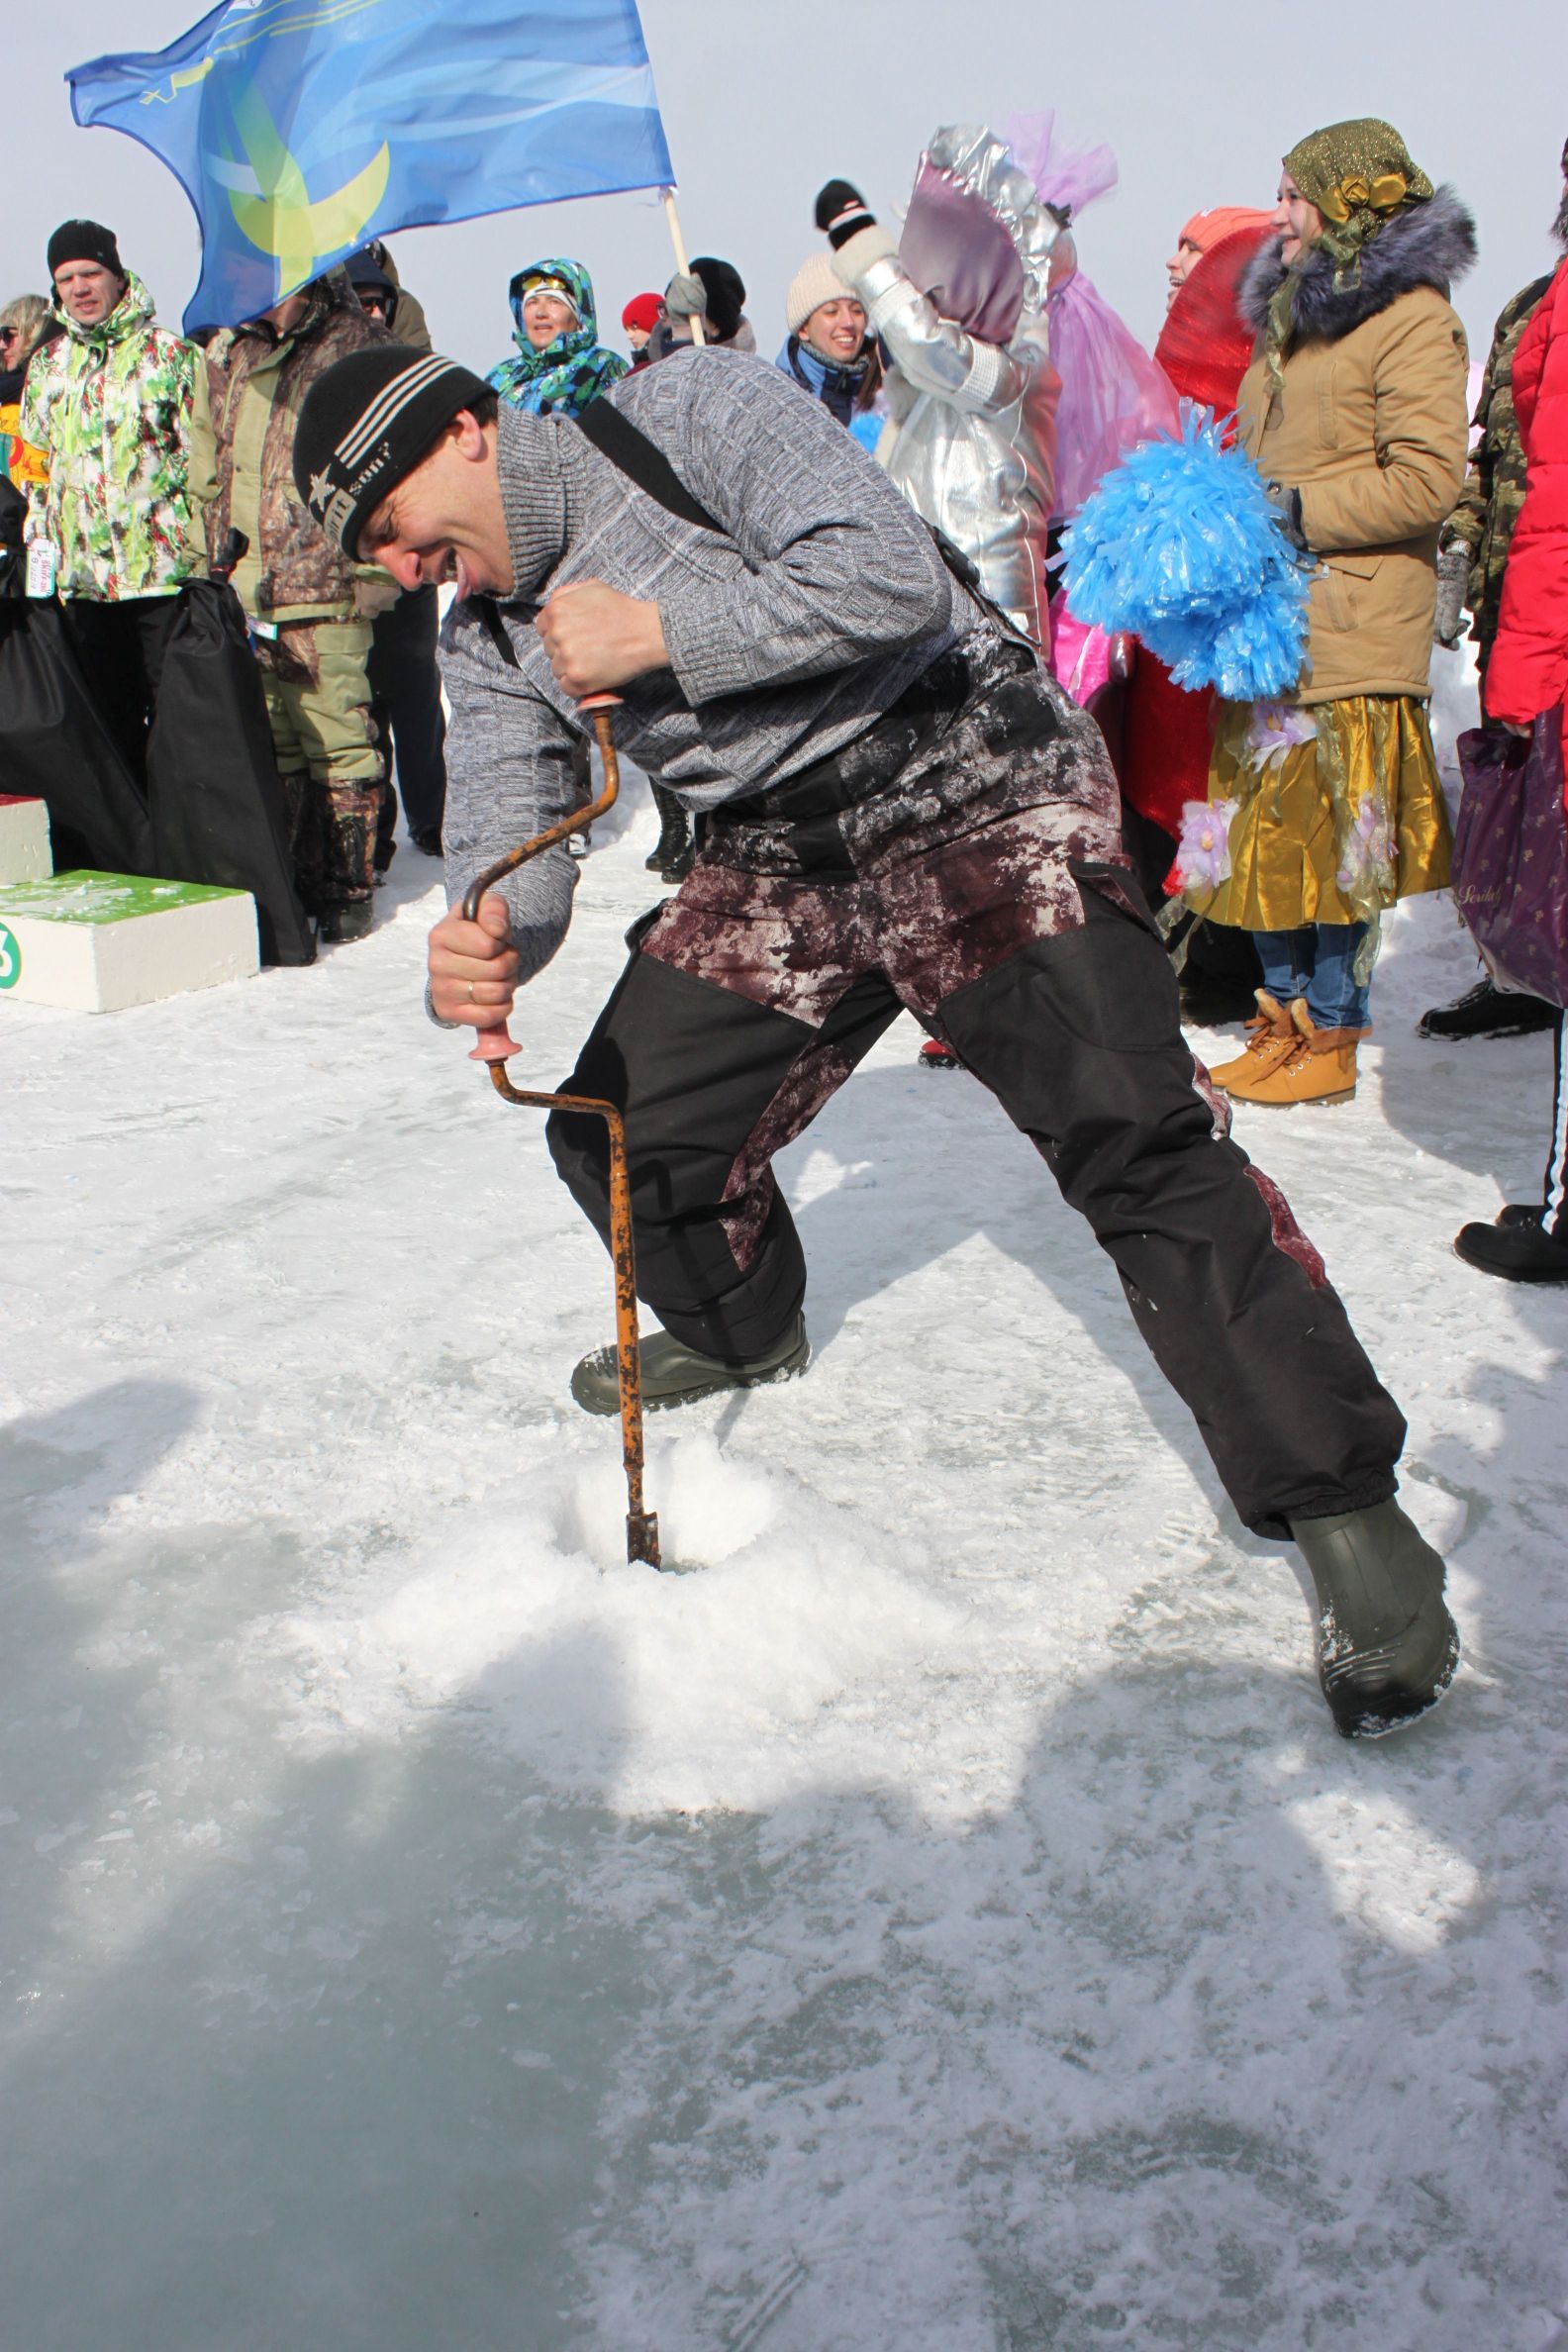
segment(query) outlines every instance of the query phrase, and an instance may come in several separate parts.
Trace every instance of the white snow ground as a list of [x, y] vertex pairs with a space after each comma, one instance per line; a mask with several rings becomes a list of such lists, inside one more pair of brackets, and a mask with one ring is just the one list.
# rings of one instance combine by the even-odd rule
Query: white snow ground
[[[812, 1258], [810, 1378], [653, 1422], [650, 1488], [679, 1576], [624, 1566], [616, 1431], [570, 1407], [569, 1366], [610, 1328], [608, 1268], [548, 1169], [538, 1116], [504, 1109], [418, 1001], [434, 872], [404, 849], [374, 937], [319, 965], [97, 1022], [4, 1006], [6, 1351], [0, 2203], [5, 2352], [1084, 2352], [1109, 2345], [1245, 2352], [1539, 2352], [1568, 2341], [1564, 2169], [1564, 1298], [1483, 1280], [1448, 1254], [1453, 1229], [1537, 1183], [1549, 1080], [1543, 1039], [1449, 1050], [1416, 1040], [1415, 1015], [1471, 976], [1446, 901], [1392, 921], [1365, 1079], [1351, 1107], [1239, 1118], [1239, 1136], [1287, 1186], [1411, 1421], [1405, 1498], [1448, 1550], [1469, 1661], [1446, 1708], [1403, 1739], [1352, 1750], [1333, 1736], [1311, 1672], [1308, 1611], [1287, 1554], [1245, 1536], [1130, 1323], [1114, 1277], [1030, 1151], [968, 1078], [918, 1074], [903, 1024], [783, 1165]], [[588, 863], [569, 947], [526, 1001], [527, 1071], [562, 1074], [644, 903], [648, 810], [631, 832]]]

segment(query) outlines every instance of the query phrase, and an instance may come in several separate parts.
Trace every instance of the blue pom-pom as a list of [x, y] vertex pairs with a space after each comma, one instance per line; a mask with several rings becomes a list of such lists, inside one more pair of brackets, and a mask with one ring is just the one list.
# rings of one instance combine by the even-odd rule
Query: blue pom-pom
[[1141, 443], [1105, 475], [1064, 537], [1067, 600], [1076, 619], [1111, 632], [1131, 632], [1168, 665], [1177, 684], [1190, 689], [1213, 687], [1229, 701], [1276, 700], [1296, 686], [1306, 650], [1309, 575], [1278, 525], [1256, 466], [1240, 446], [1225, 447], [1220, 424], [1209, 412], [1184, 401], [1178, 434]]

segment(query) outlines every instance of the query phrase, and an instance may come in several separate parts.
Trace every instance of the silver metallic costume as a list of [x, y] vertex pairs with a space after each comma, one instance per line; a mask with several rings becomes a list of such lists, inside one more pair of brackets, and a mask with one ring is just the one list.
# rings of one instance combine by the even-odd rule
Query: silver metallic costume
[[877, 448], [877, 458], [914, 507], [977, 564], [985, 592], [1043, 649], [1050, 642], [1044, 562], [1053, 496], [1059, 379], [1049, 357], [1046, 295], [1077, 263], [1062, 218], [1039, 200], [1030, 179], [1013, 163], [1007, 147], [981, 126], [938, 130], [923, 159], [957, 191], [990, 211], [1007, 231], [1023, 269], [1022, 301], [1006, 343], [985, 342], [940, 314], [926, 290], [907, 273], [892, 237], [878, 225], [858, 231], [833, 255], [839, 273], [858, 296], [893, 361], [888, 380], [890, 418]]

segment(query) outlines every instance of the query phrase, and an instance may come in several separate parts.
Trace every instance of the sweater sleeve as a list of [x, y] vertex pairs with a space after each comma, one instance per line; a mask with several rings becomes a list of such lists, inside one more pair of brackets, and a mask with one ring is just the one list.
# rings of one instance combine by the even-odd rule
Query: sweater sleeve
[[733, 577], [691, 583], [659, 610], [674, 675], [691, 704], [813, 677], [942, 632], [953, 609], [949, 578], [929, 532], [849, 433], [767, 362], [717, 352], [682, 361], [687, 373], [678, 471], [742, 554], [746, 569]]
[[[475, 876], [512, 848], [568, 814], [576, 802], [570, 762], [573, 735], [563, 719], [500, 654], [474, 609], [458, 606], [448, 618], [441, 637], [441, 668], [450, 707], [445, 748], [447, 788], [442, 833], [448, 906], [458, 904]], [[577, 876], [576, 865], [564, 847], [557, 844], [498, 884], [511, 912], [510, 940], [520, 954], [520, 978], [529, 981], [551, 960], [567, 932]]]
[[1302, 485], [1303, 528], [1310, 548], [1324, 553], [1392, 546], [1438, 528], [1453, 511], [1464, 485], [1468, 442], [1467, 366], [1462, 331], [1447, 305], [1421, 305], [1396, 323], [1391, 315], [1389, 336], [1375, 363], [1373, 448], [1366, 463], [1326, 480]]

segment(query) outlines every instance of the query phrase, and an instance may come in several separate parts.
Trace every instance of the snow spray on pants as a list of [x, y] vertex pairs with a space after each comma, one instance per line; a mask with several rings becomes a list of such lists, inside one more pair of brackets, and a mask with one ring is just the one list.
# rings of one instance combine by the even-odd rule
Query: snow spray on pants
[[[1228, 1136], [1228, 1115], [1180, 1035], [1176, 982], [1117, 838], [1117, 787], [1096, 730], [1019, 643], [985, 637], [946, 653], [869, 734], [798, 778], [703, 818], [698, 864], [676, 895], [633, 930], [631, 957], [566, 1088], [619, 1103], [626, 1117], [641, 1296], [679, 1340], [734, 1364], [759, 1358], [779, 1339], [805, 1298], [805, 1256], [770, 1163], [808, 1125], [903, 1009], [949, 1041], [1039, 1151], [1110, 1256], [1154, 1358], [1190, 1408], [1240, 1519], [1257, 1533], [1287, 1535], [1291, 1519], [1360, 1509], [1389, 1498], [1405, 1428], [1283, 1196]], [[603, 1235], [609, 1232], [603, 1124], [557, 1113], [549, 1139], [559, 1172]]]

